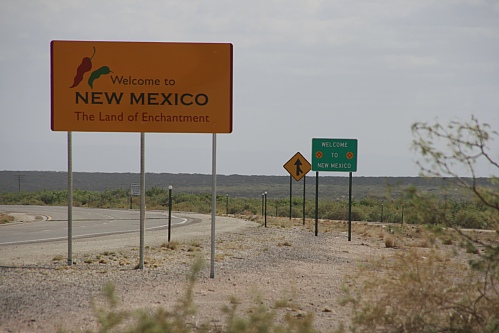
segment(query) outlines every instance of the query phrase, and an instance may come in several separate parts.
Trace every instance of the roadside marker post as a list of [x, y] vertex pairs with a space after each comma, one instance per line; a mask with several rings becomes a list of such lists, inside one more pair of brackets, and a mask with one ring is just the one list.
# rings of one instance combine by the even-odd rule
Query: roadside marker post
[[262, 191], [261, 197], [262, 201], [261, 202], [261, 213], [263, 219], [264, 211], [264, 194]]

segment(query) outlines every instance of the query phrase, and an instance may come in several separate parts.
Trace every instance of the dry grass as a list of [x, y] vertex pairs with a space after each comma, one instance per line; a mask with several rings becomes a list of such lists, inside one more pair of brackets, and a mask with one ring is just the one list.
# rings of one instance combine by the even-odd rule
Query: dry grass
[[281, 243], [280, 241], [277, 245], [280, 247], [283, 246], [292, 246], [292, 245], [289, 241], [285, 241]]
[[0, 224], [5, 224], [13, 221], [14, 219], [14, 217], [1, 212], [0, 213]]
[[[350, 304], [352, 311], [352, 331], [360, 332], [499, 332], [499, 291], [496, 286], [498, 277], [497, 268], [491, 266], [484, 269], [472, 269], [468, 262], [479, 261], [481, 257], [480, 251], [457, 246], [456, 234], [455, 230], [428, 229], [421, 226], [386, 226], [383, 236], [385, 247], [398, 249], [393, 256], [374, 261], [362, 266], [359, 273], [355, 278], [356, 284], [346, 284], [343, 305]], [[496, 232], [471, 233], [475, 241], [497, 244], [499, 240]], [[367, 237], [374, 232], [364, 226], [363, 235]]]
[[179, 242], [175, 241], [169, 241], [171, 242], [164, 243], [161, 245], [161, 249], [162, 248], [175, 251], [178, 247], [179, 246]]
[[384, 238], [385, 242], [385, 247], [390, 248], [394, 248], [395, 246], [395, 241], [393, 237], [392, 236], [388, 236]]
[[[499, 231], [464, 231], [471, 241], [483, 245], [476, 247], [464, 246], [457, 232], [451, 229], [413, 225], [387, 224], [383, 225], [374, 223], [352, 222], [352, 234], [356, 237], [383, 241], [386, 248], [395, 248], [394, 256], [364, 265], [356, 279], [357, 283], [345, 289], [344, 304], [349, 304], [352, 308], [352, 317], [351, 330], [358, 332], [429, 332], [445, 331], [468, 332], [499, 332], [499, 297], [497, 268], [490, 267], [477, 270], [470, 267], [469, 262], [479, 261], [486, 245], [498, 246], [499, 238]], [[319, 233], [348, 231], [348, 223], [344, 221], [319, 221]], [[315, 229], [315, 221], [308, 219], [304, 228], [312, 233]], [[293, 219], [291, 227], [299, 227], [303, 222], [299, 219]], [[282, 227], [285, 221], [272, 221], [272, 227]]]

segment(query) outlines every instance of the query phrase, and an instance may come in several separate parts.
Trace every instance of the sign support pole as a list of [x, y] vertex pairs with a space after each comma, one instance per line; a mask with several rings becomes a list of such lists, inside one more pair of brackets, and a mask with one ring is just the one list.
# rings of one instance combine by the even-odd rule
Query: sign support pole
[[168, 206], [169, 210], [168, 217], [168, 242], [170, 242], [171, 236], [171, 228], [172, 204], [172, 187], [170, 184], [169, 189], [169, 193]]
[[140, 139], [140, 171], [141, 172], [140, 177], [140, 211], [140, 250], [139, 269], [144, 270], [144, 258], [145, 246], [144, 242], [145, 226], [145, 136], [144, 132], [141, 132]]
[[68, 156], [68, 200], [67, 204], [68, 208], [68, 266], [72, 266], [73, 264], [72, 250], [73, 232], [72, 218], [73, 198], [73, 182], [72, 159], [72, 132], [68, 131], [67, 134]]
[[311, 169], [311, 164], [301, 155], [298, 151], [290, 160], [282, 166], [289, 172], [290, 176], [290, 191], [289, 214], [289, 219], [292, 220], [292, 178], [299, 182], [304, 177], [303, 186], [303, 207], [302, 211], [303, 217], [303, 225], [305, 225], [305, 189], [306, 183], [305, 179], [306, 175]]
[[265, 191], [264, 194], [264, 224], [266, 228], [267, 226], [267, 191]]
[[289, 214], [289, 218], [291, 221], [292, 217], [292, 176], [290, 176], [290, 199]]
[[318, 208], [319, 190], [319, 173], [320, 172], [316, 171], [316, 184], [315, 203], [315, 236], [318, 236]]
[[215, 261], [215, 231], [216, 209], [216, 179], [217, 181], [216, 172], [216, 133], [213, 133], [212, 136], [212, 201], [211, 234], [211, 257], [210, 274], [210, 278], [215, 278], [215, 269], [214, 265]]
[[303, 178], [303, 225], [305, 225], [305, 211], [306, 207], [305, 203], [306, 195], [306, 174]]
[[348, 225], [348, 241], [351, 241], [351, 232], [352, 214], [352, 172], [349, 172], [349, 205], [348, 220], [349, 218]]

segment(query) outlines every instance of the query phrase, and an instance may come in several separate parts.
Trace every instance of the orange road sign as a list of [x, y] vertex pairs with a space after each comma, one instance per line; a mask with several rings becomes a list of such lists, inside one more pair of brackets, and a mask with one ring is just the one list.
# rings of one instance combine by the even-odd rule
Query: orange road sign
[[302, 153], [297, 152], [290, 160], [283, 165], [284, 167], [295, 180], [298, 181], [306, 175], [311, 169], [311, 164], [300, 154]]
[[233, 45], [229, 43], [164, 43], [140, 42], [73, 41], [51, 41], [51, 127], [53, 131], [135, 132], [217, 133], [232, 133], [232, 107]]

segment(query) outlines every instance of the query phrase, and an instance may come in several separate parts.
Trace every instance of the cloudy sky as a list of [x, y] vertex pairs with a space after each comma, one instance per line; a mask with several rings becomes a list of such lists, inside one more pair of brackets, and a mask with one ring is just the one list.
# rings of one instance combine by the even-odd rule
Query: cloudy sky
[[[358, 176], [416, 176], [419, 171], [414, 162], [419, 158], [410, 148], [412, 137], [410, 125], [417, 121], [469, 120], [471, 115], [499, 130], [499, 2], [495, 0], [190, 0], [177, 1], [164, 0], [0, 0], [0, 170], [67, 170], [67, 133], [50, 130], [50, 40], [189, 42], [230, 42], [234, 45], [233, 134], [217, 134], [217, 170], [219, 174], [288, 175], [282, 165], [299, 151], [311, 162], [312, 138], [358, 138]], [[73, 136], [73, 170], [87, 172], [140, 172], [140, 135], [136, 133], [91, 133], [75, 132]], [[146, 134], [146, 171], [151, 172], [211, 174], [212, 134]], [[498, 171], [485, 168], [481, 172], [485, 176]], [[499, 159], [499, 147], [496, 141], [493, 155]]]

